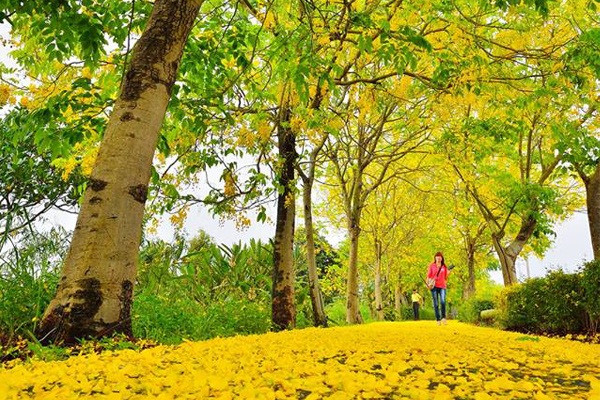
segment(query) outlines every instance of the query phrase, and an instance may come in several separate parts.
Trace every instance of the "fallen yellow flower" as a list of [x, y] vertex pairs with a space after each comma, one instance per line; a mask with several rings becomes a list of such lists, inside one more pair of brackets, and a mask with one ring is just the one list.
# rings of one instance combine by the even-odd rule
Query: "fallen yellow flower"
[[600, 387], [600, 346], [553, 338], [535, 338], [494, 329], [477, 327], [452, 321], [446, 326], [438, 326], [432, 321], [385, 322], [349, 327], [315, 328], [230, 338], [219, 338], [201, 342], [186, 342], [178, 346], [160, 346], [138, 352], [130, 350], [73, 357], [65, 361], [19, 363], [11, 367], [0, 367], [0, 400], [60, 398], [65, 400], [80, 398], [109, 399], [197, 399], [210, 398], [233, 399], [245, 398], [266, 399], [457, 399], [589, 399], [599, 395]]

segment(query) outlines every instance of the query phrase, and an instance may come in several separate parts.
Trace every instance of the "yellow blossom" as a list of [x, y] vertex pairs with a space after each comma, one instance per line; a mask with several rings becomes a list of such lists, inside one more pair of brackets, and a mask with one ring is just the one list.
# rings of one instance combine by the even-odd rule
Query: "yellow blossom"
[[237, 64], [235, 58], [232, 56], [231, 56], [228, 58], [221, 59], [221, 62], [226, 68], [231, 69], [235, 69], [235, 68]]
[[19, 101], [21, 106], [26, 107], [24, 108], [29, 108], [31, 104], [31, 102], [29, 98], [25, 97], [21, 97]]
[[321, 35], [317, 40], [317, 44], [321, 46], [323, 46], [329, 43], [330, 42], [329, 35]]
[[258, 126], [258, 136], [260, 137], [261, 141], [266, 142], [270, 139], [271, 131], [271, 127], [267, 121], [261, 121]]
[[266, 29], [270, 29], [274, 28], [275, 24], [275, 18], [273, 13], [269, 11], [265, 16], [264, 19], [264, 25]]
[[11, 97], [11, 89], [9, 85], [4, 84], [0, 84], [0, 107], [4, 106], [5, 104], [9, 102], [9, 98]]

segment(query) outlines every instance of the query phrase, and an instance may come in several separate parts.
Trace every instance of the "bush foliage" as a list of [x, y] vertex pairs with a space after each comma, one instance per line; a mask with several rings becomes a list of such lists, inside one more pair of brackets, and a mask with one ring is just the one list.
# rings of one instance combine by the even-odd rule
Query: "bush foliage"
[[31, 337], [37, 323], [54, 294], [58, 283], [60, 263], [66, 252], [68, 242], [66, 233], [62, 228], [43, 233], [28, 233], [18, 237], [19, 247], [14, 247], [2, 256], [0, 267], [0, 340], [5, 341], [17, 336]]
[[222, 302], [209, 306], [202, 305], [189, 298], [171, 299], [163, 296], [146, 293], [142, 293], [136, 297], [133, 309], [133, 327], [135, 337], [150, 339], [160, 343], [169, 344], [178, 344], [185, 340], [197, 341], [217, 337], [226, 337], [241, 334], [263, 333], [270, 330], [270, 308], [264, 304], [241, 299]]
[[481, 317], [481, 311], [492, 309], [494, 308], [494, 303], [493, 299], [486, 299], [475, 297], [464, 301], [459, 305], [458, 310], [458, 316], [460, 321], [465, 322], [471, 323], [479, 325], [487, 323]]
[[568, 274], [560, 270], [550, 272], [546, 277], [529, 279], [525, 283], [505, 288], [497, 300], [500, 322], [503, 327], [510, 330], [540, 334], [554, 334], [559, 335], [583, 333], [596, 334], [600, 317], [600, 291], [599, 287], [600, 277], [600, 264], [597, 260], [585, 264], [583, 270], [573, 274]]

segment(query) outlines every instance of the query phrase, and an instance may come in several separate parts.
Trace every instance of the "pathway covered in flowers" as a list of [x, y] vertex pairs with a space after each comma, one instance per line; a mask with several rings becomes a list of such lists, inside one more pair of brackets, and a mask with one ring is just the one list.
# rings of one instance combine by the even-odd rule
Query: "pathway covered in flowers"
[[565, 340], [536, 337], [473, 326], [452, 321], [446, 326], [438, 326], [432, 321], [414, 322], [387, 322], [348, 327], [321, 329], [314, 328], [277, 333], [185, 343], [175, 347], [161, 346], [138, 352], [131, 350], [73, 357], [66, 361], [22, 363], [8, 369], [0, 368], [0, 399], [64, 399], [87, 398], [110, 399], [200, 399], [204, 398], [281, 399], [358, 399], [600, 399], [600, 345]]

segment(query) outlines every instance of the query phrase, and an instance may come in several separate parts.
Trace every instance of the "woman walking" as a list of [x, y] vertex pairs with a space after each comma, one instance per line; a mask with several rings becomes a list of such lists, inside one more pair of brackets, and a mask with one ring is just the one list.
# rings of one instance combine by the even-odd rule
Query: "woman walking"
[[432, 294], [436, 320], [438, 325], [442, 324], [447, 325], [446, 316], [446, 295], [447, 281], [449, 273], [449, 268], [446, 266], [442, 252], [437, 252], [434, 257], [434, 261], [429, 266], [427, 274], [427, 282]]

